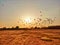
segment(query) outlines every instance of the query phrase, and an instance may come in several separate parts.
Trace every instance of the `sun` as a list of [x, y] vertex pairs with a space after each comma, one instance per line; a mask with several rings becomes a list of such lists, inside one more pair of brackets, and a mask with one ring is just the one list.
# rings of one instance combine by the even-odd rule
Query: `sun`
[[31, 18], [27, 17], [29, 18], [25, 18], [25, 22], [27, 23], [31, 23], [32, 22]]

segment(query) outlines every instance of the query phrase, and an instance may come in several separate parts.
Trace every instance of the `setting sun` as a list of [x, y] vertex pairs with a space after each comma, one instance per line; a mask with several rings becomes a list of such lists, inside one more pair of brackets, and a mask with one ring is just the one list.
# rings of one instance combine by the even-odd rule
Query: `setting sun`
[[31, 18], [28, 17], [27, 19], [26, 17], [24, 21], [27, 23], [31, 23], [32, 22]]

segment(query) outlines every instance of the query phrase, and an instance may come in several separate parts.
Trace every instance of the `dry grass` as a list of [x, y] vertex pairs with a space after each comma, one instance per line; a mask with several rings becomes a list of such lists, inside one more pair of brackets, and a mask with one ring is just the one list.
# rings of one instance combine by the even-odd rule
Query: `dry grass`
[[0, 45], [60, 45], [60, 28], [59, 30], [57, 29], [52, 29], [54, 30], [50, 29], [44, 29], [46, 30], [43, 29], [41, 30], [8, 30], [0, 31]]

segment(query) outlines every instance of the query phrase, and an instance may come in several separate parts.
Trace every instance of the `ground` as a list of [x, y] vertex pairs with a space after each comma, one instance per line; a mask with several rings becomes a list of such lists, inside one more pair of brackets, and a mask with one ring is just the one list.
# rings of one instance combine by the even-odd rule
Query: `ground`
[[34, 30], [4, 30], [2, 31], [1, 29], [0, 34], [0, 45], [60, 45], [60, 29], [38, 29]]

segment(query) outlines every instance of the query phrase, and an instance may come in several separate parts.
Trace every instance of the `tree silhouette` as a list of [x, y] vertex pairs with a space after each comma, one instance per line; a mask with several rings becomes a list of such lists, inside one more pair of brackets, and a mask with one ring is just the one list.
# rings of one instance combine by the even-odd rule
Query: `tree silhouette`
[[3, 27], [4, 31], [6, 28], [7, 27]]
[[19, 29], [19, 26], [16, 26], [15, 29]]

